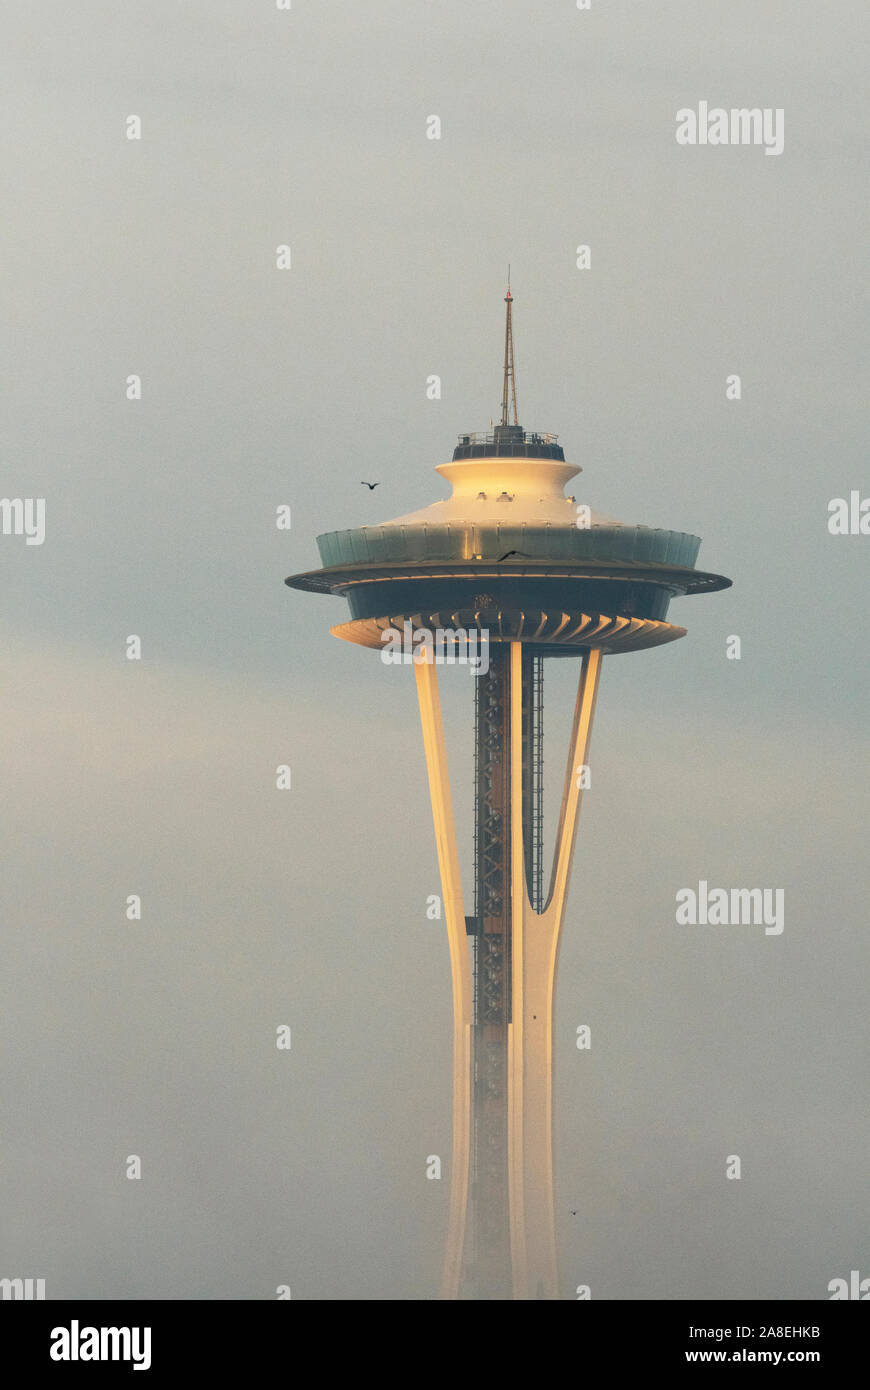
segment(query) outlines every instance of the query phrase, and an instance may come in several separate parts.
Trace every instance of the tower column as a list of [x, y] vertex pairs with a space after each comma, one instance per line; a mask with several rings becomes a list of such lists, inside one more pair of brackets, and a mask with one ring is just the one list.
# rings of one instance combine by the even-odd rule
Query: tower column
[[442, 1298], [454, 1299], [458, 1296], [465, 1238], [471, 1141], [471, 1021], [472, 1005], [471, 976], [456, 835], [451, 797], [436, 668], [434, 664], [414, 662], [415, 673], [434, 824], [451, 965], [453, 1004], [453, 1135], [450, 1208], [442, 1281]]
[[[511, 750], [513, 795], [510, 832], [515, 849], [511, 879], [512, 953], [512, 1019], [509, 1032], [509, 1175], [514, 1299], [554, 1299], [559, 1296], [554, 1213], [553, 1132], [553, 1048], [556, 969], [582, 794], [577, 770], [587, 761], [602, 661], [602, 651], [593, 648], [584, 655], [579, 679], [548, 900], [541, 913], [530, 904], [521, 853], [523, 829], [521, 743], [522, 733], [517, 700], [512, 702]], [[522, 643], [512, 643], [511, 666], [512, 688], [518, 695], [522, 678]]]
[[475, 786], [474, 985], [472, 1045], [472, 1106], [471, 1219], [466, 1247], [466, 1292], [483, 1299], [508, 1299], [511, 1293], [507, 1140], [508, 1048], [511, 1001], [511, 974], [510, 817], [511, 795], [509, 749], [512, 693], [509, 647], [491, 643], [488, 671], [475, 677]]
[[548, 898], [540, 913], [531, 904], [528, 888], [528, 775], [529, 661], [519, 640], [494, 648], [489, 673], [478, 678], [476, 800], [477, 868], [473, 997], [463, 899], [435, 664], [423, 662], [415, 668], [450, 954], [454, 1005], [453, 1151], [450, 1208], [441, 1297], [455, 1300], [464, 1291], [483, 1298], [558, 1298], [553, 1192], [552, 1058], [555, 976], [581, 797], [577, 770], [587, 759], [602, 659], [600, 650], [587, 650], [582, 659]]

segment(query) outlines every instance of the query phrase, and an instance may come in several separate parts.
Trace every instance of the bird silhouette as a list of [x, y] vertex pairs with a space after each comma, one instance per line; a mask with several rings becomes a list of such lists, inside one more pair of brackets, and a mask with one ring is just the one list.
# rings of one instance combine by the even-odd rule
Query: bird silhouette
[[512, 556], [520, 556], [528, 558], [527, 552], [522, 552], [518, 550], [511, 550], [499, 557], [499, 562], [511, 557]]
[[361, 480], [361, 485], [366, 485], [371, 491], [375, 488], [380, 485], [379, 482], [368, 482], [364, 480]]

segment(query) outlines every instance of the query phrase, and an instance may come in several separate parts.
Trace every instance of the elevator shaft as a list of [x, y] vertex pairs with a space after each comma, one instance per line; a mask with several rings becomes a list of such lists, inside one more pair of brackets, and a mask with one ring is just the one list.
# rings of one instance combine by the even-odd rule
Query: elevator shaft
[[[472, 1046], [473, 1070], [472, 1085], [471, 1223], [467, 1267], [467, 1295], [479, 1299], [508, 1299], [512, 1295], [508, 1139], [508, 1079], [512, 989], [511, 800], [511, 649], [506, 645], [493, 648], [488, 672], [475, 680], [475, 902], [473, 946], [474, 970]], [[522, 778], [523, 868], [532, 907], [539, 909], [542, 891], [542, 718], [543, 658], [526, 649], [522, 654]]]

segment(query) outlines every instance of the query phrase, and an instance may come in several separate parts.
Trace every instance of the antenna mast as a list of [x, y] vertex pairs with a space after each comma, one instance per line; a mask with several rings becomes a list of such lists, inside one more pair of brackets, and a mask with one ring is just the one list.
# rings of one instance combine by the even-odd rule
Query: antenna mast
[[509, 393], [513, 414], [513, 425], [518, 425], [512, 325], [512, 298], [510, 286], [510, 266], [508, 272], [508, 285], [505, 297], [506, 313], [503, 392], [500, 425], [506, 427], [509, 423], [508, 417], [509, 407]]

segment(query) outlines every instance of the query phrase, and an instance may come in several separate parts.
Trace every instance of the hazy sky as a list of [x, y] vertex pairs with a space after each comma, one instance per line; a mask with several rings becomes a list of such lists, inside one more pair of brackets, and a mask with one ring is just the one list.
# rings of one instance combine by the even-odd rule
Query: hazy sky
[[[46, 498], [45, 544], [1, 534], [4, 1103], [0, 1277], [45, 1277], [48, 1297], [274, 1298], [426, 1299], [435, 1296], [450, 1186], [450, 982], [444, 925], [426, 921], [426, 896], [439, 890], [412, 673], [329, 637], [345, 604], [285, 589], [285, 575], [317, 566], [316, 534], [396, 517], [447, 493], [432, 467], [448, 459], [459, 431], [485, 428], [498, 407], [505, 266], [512, 263], [520, 420], [555, 432], [583, 474], [570, 488], [604, 514], [701, 535], [699, 566], [733, 576], [734, 589], [673, 604], [689, 637], [668, 647], [605, 661], [560, 968], [557, 1023], [557, 1220], [565, 1295], [587, 1282], [594, 1298], [825, 1298], [830, 1279], [867, 1266], [867, 536], [831, 536], [828, 501], [870, 491], [866, 465], [866, 6], [856, 0], [595, 0], [587, 13], [570, 1], [295, 0], [287, 13], [268, 0], [155, 0], [0, 3], [3, 50], [3, 497]], [[785, 889], [785, 928], [676, 926], [675, 893], [699, 883]], [[783, 108], [785, 149], [678, 146], [674, 113], [699, 104]], [[471, 678], [459, 669], [442, 680], [461, 826], [469, 825]], [[553, 662], [545, 715], [554, 798], [570, 721], [570, 662]], [[443, 1156], [445, 1180], [426, 1181], [426, 1155]], [[292, 791], [275, 790], [275, 768], [292, 765]], [[575, 1049], [577, 1024], [592, 1026], [592, 1051]], [[142, 895], [142, 921], [125, 919], [127, 895]], [[741, 1181], [725, 1180], [727, 1155], [742, 1156]], [[142, 661], [125, 659], [127, 635], [142, 637]], [[273, 524], [280, 503], [293, 507], [290, 533]], [[741, 375], [742, 400], [725, 400], [728, 374]], [[276, 1050], [278, 1025], [292, 1026], [292, 1050]], [[142, 1180], [125, 1177], [129, 1154], [142, 1157]], [[591, 246], [591, 270], [576, 269], [577, 245]], [[129, 375], [141, 376], [142, 400], [125, 398]], [[125, 138], [128, 115], [141, 117], [142, 139]], [[442, 377], [442, 399], [426, 399], [429, 375]]]

